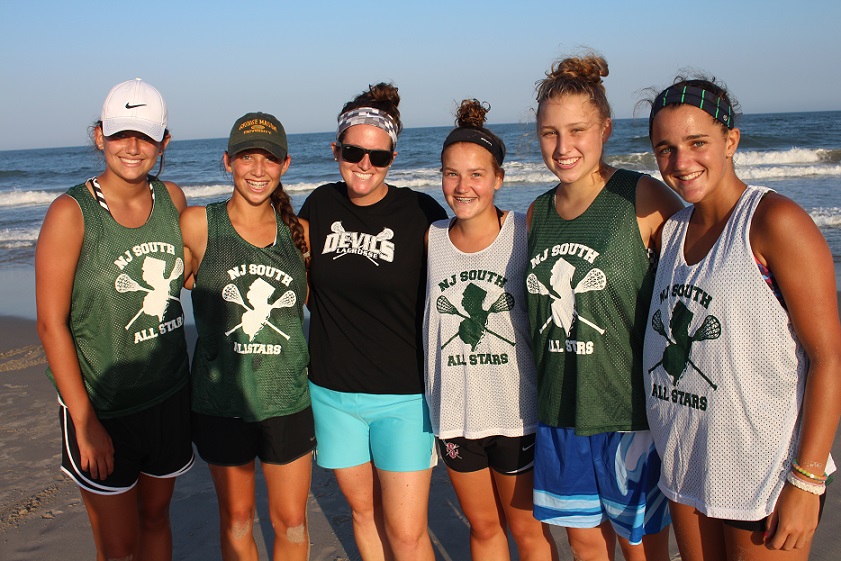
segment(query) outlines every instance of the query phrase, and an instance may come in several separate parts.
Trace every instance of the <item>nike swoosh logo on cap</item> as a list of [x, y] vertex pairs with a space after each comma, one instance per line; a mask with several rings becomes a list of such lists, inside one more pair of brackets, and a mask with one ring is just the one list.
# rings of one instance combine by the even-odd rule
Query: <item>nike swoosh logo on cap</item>
[[125, 106], [126, 109], [131, 109], [144, 106], [148, 105], [146, 104], [140, 104], [132, 105], [127, 102]]

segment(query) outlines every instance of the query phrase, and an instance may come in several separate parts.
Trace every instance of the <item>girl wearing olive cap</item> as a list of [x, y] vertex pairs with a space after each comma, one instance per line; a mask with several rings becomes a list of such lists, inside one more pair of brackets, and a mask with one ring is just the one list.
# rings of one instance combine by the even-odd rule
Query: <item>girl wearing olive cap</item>
[[308, 224], [294, 214], [288, 194], [284, 191], [280, 181], [290, 164], [284, 127], [273, 115], [249, 112], [234, 123], [222, 164], [233, 177], [234, 189], [229, 200], [202, 207], [187, 208], [181, 222], [184, 237], [187, 287], [191, 288], [198, 336], [192, 369], [193, 438], [200, 456], [209, 464], [219, 503], [222, 559], [257, 560], [257, 549], [252, 530], [255, 511], [255, 460], [260, 459], [267, 485], [270, 517], [275, 533], [273, 559], [307, 559], [309, 548], [306, 509], [315, 439], [307, 380], [308, 351], [303, 332], [303, 306], [307, 298]]

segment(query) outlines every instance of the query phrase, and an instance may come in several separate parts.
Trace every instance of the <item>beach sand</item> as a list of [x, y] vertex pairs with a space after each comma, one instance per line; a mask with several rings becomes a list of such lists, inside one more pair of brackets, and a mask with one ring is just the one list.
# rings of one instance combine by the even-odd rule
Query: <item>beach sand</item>
[[[87, 516], [76, 485], [59, 470], [60, 458], [56, 394], [44, 373], [46, 361], [32, 320], [0, 317], [0, 498], [0, 561], [72, 559], [95, 559], [95, 550]], [[175, 560], [220, 560], [218, 541], [218, 518], [215, 494], [207, 466], [199, 460], [189, 472], [178, 479], [171, 509]], [[315, 561], [359, 560], [353, 540], [350, 512], [331, 472], [314, 466], [311, 490], [308, 501], [311, 549], [311, 559]], [[440, 464], [433, 472], [429, 511], [429, 528], [438, 561], [469, 560], [468, 528], [444, 468]], [[830, 487], [823, 519], [816, 535], [811, 557], [812, 561], [835, 561], [841, 554], [841, 493]], [[266, 507], [264, 482], [258, 477], [258, 509], [255, 535], [262, 559], [269, 560], [266, 551], [271, 551], [272, 532]], [[553, 528], [563, 561], [572, 559], [563, 531]], [[841, 439], [836, 438], [833, 455], [841, 459]], [[679, 559], [673, 537], [671, 547], [672, 559]]]

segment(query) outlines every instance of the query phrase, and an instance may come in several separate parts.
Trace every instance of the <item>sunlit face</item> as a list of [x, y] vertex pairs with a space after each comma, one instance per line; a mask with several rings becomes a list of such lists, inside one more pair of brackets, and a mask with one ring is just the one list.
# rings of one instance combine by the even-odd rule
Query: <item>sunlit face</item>
[[94, 137], [97, 147], [102, 150], [106, 164], [106, 171], [114, 174], [128, 182], [146, 181], [146, 177], [157, 163], [159, 157], [170, 140], [168, 135], [161, 142], [157, 142], [144, 134], [134, 131], [122, 131], [109, 136], [103, 136], [101, 127], [96, 127]]
[[290, 165], [291, 157], [287, 155], [285, 159], [281, 160], [267, 151], [260, 149], [252, 149], [239, 152], [232, 157], [225, 153], [222, 158], [227, 171], [232, 174], [234, 185], [234, 197], [238, 197], [255, 206], [264, 203], [278, 187], [282, 176]]
[[550, 171], [556, 175], [562, 184], [570, 185], [596, 180], [600, 169], [604, 143], [611, 134], [611, 119], [603, 119], [594, 104], [583, 94], [571, 94], [545, 100], [540, 103], [537, 115], [537, 131], [543, 160]]
[[444, 152], [442, 158], [442, 188], [446, 201], [458, 219], [467, 220], [478, 217], [496, 216], [494, 205], [495, 192], [501, 187], [504, 173], [495, 171], [493, 164], [493, 157], [489, 151], [479, 145], [468, 142], [460, 142], [450, 145]]
[[728, 173], [732, 172], [732, 157], [738, 145], [740, 134], [738, 128], [726, 132], [704, 111], [691, 105], [678, 105], [664, 108], [655, 115], [652, 125], [651, 140], [655, 158], [664, 181], [679, 195], [689, 203], [697, 203], [719, 192]]
[[[355, 163], [344, 161], [336, 143], [332, 143], [334, 157], [338, 160], [340, 173], [347, 186], [348, 195], [353, 203], [362, 206], [367, 206], [375, 203], [385, 197], [388, 189], [385, 180], [390, 165], [385, 167], [376, 167], [371, 164], [369, 155], [365, 155], [359, 162]], [[373, 125], [360, 124], [352, 126], [345, 131], [341, 142], [370, 150], [392, 150], [391, 138], [386, 131]]]

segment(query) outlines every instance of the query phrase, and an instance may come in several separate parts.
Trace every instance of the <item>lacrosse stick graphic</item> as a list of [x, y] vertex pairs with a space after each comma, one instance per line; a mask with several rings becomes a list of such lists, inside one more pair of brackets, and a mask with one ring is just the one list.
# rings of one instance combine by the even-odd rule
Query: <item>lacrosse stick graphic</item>
[[[455, 315], [467, 320], [473, 319], [463, 314], [442, 294], [436, 301], [436, 308], [439, 313], [446, 314]], [[489, 311], [494, 312], [510, 311], [514, 304], [514, 297], [508, 293], [502, 293], [490, 307]], [[515, 343], [500, 335], [484, 325], [479, 327], [484, 331], [515, 347]], [[441, 346], [442, 349], [460, 334], [457, 332]]]
[[[142, 291], [147, 293], [151, 293], [154, 291], [141, 285], [127, 274], [122, 272], [115, 280], [115, 288], [117, 292], [122, 293]], [[170, 283], [183, 273], [184, 267], [182, 258], [176, 258], [171, 274], [165, 279]], [[123, 329], [129, 330], [130, 326], [137, 320], [144, 311], [143, 306]], [[180, 302], [180, 298], [168, 294], [168, 299]]]
[[[254, 311], [244, 301], [236, 285], [228, 284], [223, 289], [222, 296], [225, 301], [237, 304], [248, 311]], [[292, 290], [288, 290], [283, 294], [273, 303], [269, 307], [268, 312], [275, 309], [289, 307], [293, 306], [298, 299]], [[267, 317], [261, 323], [261, 325], [267, 325], [287, 340], [289, 340], [290, 336], [272, 324]], [[243, 323], [242, 321], [231, 329], [224, 333], [228, 336], [238, 329], [242, 327]]]
[[[589, 271], [577, 284], [573, 289], [573, 294], [577, 294], [597, 290], [603, 290], [606, 286], [606, 276], [601, 269], [595, 268]], [[527, 289], [529, 293], [543, 296], [550, 296], [555, 301], [560, 300], [542, 284], [534, 273], [530, 273], [526, 278]], [[605, 330], [592, 322], [581, 316], [577, 311], [573, 309], [573, 315], [582, 322], [596, 330], [599, 334], [603, 335]], [[545, 330], [553, 319], [551, 314], [539, 331], [541, 333]]]

